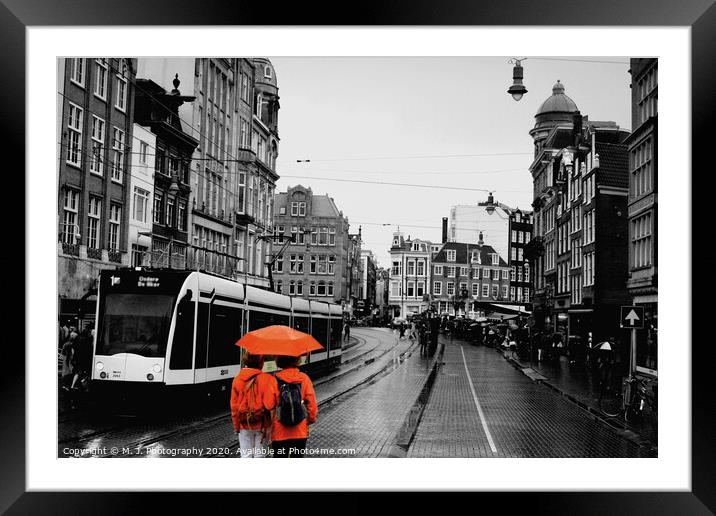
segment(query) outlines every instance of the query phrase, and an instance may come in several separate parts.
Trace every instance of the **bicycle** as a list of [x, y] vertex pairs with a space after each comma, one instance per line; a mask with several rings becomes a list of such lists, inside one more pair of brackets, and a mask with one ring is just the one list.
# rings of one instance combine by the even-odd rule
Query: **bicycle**
[[648, 394], [647, 384], [647, 380], [641, 378], [633, 375], [622, 380], [620, 388], [612, 389], [609, 381], [602, 382], [602, 387], [599, 399], [599, 408], [607, 417], [623, 417], [626, 423], [631, 423], [636, 422], [641, 420], [645, 408], [647, 404], [655, 415], [657, 411], [657, 396], [656, 387], [652, 387], [652, 394]]

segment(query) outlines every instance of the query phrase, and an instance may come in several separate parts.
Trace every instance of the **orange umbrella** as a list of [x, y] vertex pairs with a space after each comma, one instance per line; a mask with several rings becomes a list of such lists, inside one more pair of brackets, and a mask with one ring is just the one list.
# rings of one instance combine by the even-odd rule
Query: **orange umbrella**
[[299, 356], [315, 350], [324, 349], [322, 345], [314, 338], [310, 335], [283, 325], [273, 325], [248, 332], [236, 342], [236, 345], [241, 347], [251, 354], [262, 355], [270, 355]]

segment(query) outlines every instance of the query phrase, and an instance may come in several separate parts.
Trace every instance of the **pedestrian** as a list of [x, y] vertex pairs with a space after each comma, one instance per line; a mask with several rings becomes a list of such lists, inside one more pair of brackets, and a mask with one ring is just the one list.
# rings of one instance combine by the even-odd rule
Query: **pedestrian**
[[73, 359], [74, 349], [75, 347], [74, 342], [78, 335], [76, 332], [74, 327], [70, 327], [68, 337], [64, 343], [61, 351], [63, 359], [61, 374], [61, 385], [64, 390], [68, 390], [73, 378], [74, 370]]
[[399, 327], [399, 339], [402, 340], [404, 339], [405, 333], [406, 328], [405, 323], [401, 321]]
[[316, 422], [318, 409], [313, 385], [309, 377], [298, 369], [302, 357], [278, 356], [275, 363], [281, 370], [274, 374], [278, 384], [278, 398], [275, 416], [273, 420], [271, 451], [274, 458], [304, 457], [309, 434], [308, 426]]
[[86, 387], [91, 368], [93, 347], [93, 341], [92, 328], [88, 326], [84, 328], [77, 338], [73, 341], [73, 354], [72, 359], [74, 376], [72, 382], [71, 389], [77, 390]]
[[344, 325], [344, 340], [346, 343], [349, 342], [350, 338], [350, 323], [347, 319]]
[[428, 353], [431, 357], [435, 352], [437, 348], [440, 323], [440, 319], [436, 316], [431, 317], [429, 324], [430, 326], [430, 341]]
[[242, 358], [242, 366], [232, 383], [230, 408], [233, 426], [239, 440], [241, 458], [263, 458], [267, 455], [271, 441], [272, 421], [272, 412], [275, 408], [278, 397], [278, 391], [276, 379], [272, 375], [262, 372], [264, 364], [264, 356], [245, 353]]

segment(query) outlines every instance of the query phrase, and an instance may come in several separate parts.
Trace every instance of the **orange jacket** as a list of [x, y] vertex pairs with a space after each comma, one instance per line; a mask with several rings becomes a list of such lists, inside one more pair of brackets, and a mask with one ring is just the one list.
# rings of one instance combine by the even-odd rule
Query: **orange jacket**
[[296, 368], [289, 368], [278, 371], [275, 375], [282, 380], [291, 383], [301, 383], [301, 392], [307, 411], [307, 417], [297, 425], [293, 426], [284, 426], [274, 417], [272, 432], [272, 441], [281, 441], [289, 439], [304, 439], [308, 437], [308, 425], [316, 421], [318, 410], [313, 384], [307, 375]]
[[[234, 428], [237, 432], [242, 429], [258, 430], [263, 428], [267, 428], [271, 426], [271, 413], [275, 408], [278, 397], [278, 389], [276, 380], [271, 374], [264, 373], [257, 369], [244, 367], [239, 372], [235, 377], [232, 384], [230, 403], [231, 415]], [[258, 391], [267, 412], [265, 420], [253, 422], [249, 424], [245, 421], [239, 421], [238, 414], [240, 395], [245, 394], [245, 385], [252, 377], [256, 377], [255, 383], [258, 387]]]

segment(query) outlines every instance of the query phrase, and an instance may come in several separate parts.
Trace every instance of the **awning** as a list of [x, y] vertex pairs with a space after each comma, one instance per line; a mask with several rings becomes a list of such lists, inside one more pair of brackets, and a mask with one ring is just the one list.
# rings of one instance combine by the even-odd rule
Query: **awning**
[[493, 304], [491, 305], [499, 310], [505, 310], [512, 313], [524, 314], [527, 315], [531, 314], [531, 311], [526, 310], [524, 307], [520, 306], [508, 305]]

